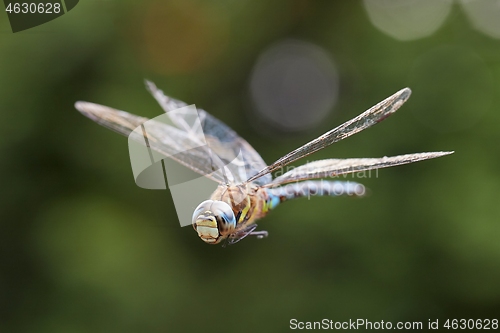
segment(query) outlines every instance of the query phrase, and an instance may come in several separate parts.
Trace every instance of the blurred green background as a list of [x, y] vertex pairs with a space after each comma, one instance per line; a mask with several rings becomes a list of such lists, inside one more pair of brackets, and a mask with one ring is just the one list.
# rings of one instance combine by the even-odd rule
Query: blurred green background
[[[500, 131], [500, 8], [497, 1], [393, 1], [250, 1], [246, 0], [126, 1], [81, 1], [71, 12], [49, 23], [13, 35], [6, 14], [0, 14], [0, 150], [1, 154], [0, 221], [0, 332], [275, 332], [288, 331], [290, 318], [302, 321], [365, 319], [373, 321], [415, 321], [494, 318], [500, 315], [500, 206], [499, 201]], [[379, 171], [378, 178], [360, 179], [372, 192], [367, 198], [311, 198], [284, 204], [258, 224], [271, 234], [264, 240], [248, 239], [228, 248], [204, 244], [190, 227], [180, 228], [169, 192], [138, 189], [132, 176], [126, 139], [84, 118], [72, 107], [76, 100], [92, 101], [151, 118], [163, 112], [144, 88], [143, 78], [151, 79], [167, 94], [203, 108], [232, 127], [261, 153], [268, 163], [361, 112], [407, 85], [414, 91], [410, 99], [397, 114], [377, 126], [317, 153], [309, 158], [377, 157], [425, 151], [455, 150], [452, 156]], [[329, 111], [307, 128], [290, 131], [257, 115], [250, 84], [256, 64], [268, 48], [290, 39], [312, 45], [330, 58], [332, 87]]]

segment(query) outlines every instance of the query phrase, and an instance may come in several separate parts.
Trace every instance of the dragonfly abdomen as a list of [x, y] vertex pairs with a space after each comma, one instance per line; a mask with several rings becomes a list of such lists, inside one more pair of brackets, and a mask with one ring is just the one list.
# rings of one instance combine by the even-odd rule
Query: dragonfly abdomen
[[363, 196], [366, 191], [365, 186], [357, 182], [347, 181], [334, 181], [320, 180], [318, 181], [307, 181], [287, 184], [279, 187], [266, 189], [270, 198], [279, 198], [279, 202], [296, 198], [316, 196], [338, 196], [342, 195], [357, 196]]

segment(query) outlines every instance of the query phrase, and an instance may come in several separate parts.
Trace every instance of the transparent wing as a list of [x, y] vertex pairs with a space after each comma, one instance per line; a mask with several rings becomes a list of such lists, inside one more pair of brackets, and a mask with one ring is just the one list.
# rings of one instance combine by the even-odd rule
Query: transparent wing
[[390, 167], [440, 157], [454, 152], [429, 152], [423, 153], [409, 154], [390, 157], [374, 158], [333, 159], [329, 159], [314, 161], [298, 167], [274, 179], [268, 186], [273, 186], [298, 181], [321, 178], [333, 177], [339, 175], [382, 168]]
[[[89, 118], [101, 125], [127, 137], [130, 137], [143, 145], [145, 136], [152, 149], [167, 157], [169, 157], [190, 169], [215, 181], [220, 183], [224, 183], [225, 179], [222, 173], [213, 172], [221, 168], [223, 163], [214, 156], [206, 146], [203, 146], [203, 138], [200, 138], [196, 129], [178, 128], [159, 122], [101, 105], [87, 102], [79, 102], [75, 104], [76, 109]], [[133, 130], [147, 122], [147, 135], [137, 135], [138, 131]], [[195, 150], [191, 147], [197, 147]]]
[[386, 99], [377, 104], [358, 116], [346, 122], [282, 157], [270, 165], [264, 168], [246, 181], [251, 182], [259, 178], [293, 162], [303, 157], [313, 153], [370, 127], [383, 120], [398, 110], [401, 105], [409, 98], [411, 91], [409, 88], [404, 88]]
[[[233, 165], [237, 165], [239, 170], [231, 170], [234, 177], [233, 182], [237, 183], [241, 183], [253, 176], [259, 171], [266, 167], [266, 164], [260, 155], [255, 151], [251, 145], [225, 124], [202, 109], [197, 109], [206, 141], [211, 150], [227, 165], [231, 160]], [[189, 130], [184, 119], [175, 114], [171, 113], [170, 111], [187, 106], [184, 102], [176, 100], [167, 96], [150, 81], [146, 81], [146, 85], [148, 89], [173, 122], [180, 128], [184, 128], [186, 131]], [[271, 174], [260, 177], [255, 183], [262, 185], [269, 183], [272, 179]]]
[[[241, 183], [267, 165], [260, 156], [249, 144], [226, 125], [203, 110], [196, 109], [196, 120], [193, 120], [193, 114], [187, 104], [164, 95], [153, 83], [146, 81], [146, 86], [167, 114], [151, 119], [138, 116], [101, 105], [87, 102], [76, 102], [75, 107], [83, 114], [101, 125], [132, 139], [142, 144], [146, 141], [150, 144], [150, 148], [174, 160], [196, 172], [220, 183]], [[269, 175], [258, 180], [257, 184], [269, 183], [273, 178]], [[143, 127], [144, 133], [133, 130], [147, 122], [147, 130]]]

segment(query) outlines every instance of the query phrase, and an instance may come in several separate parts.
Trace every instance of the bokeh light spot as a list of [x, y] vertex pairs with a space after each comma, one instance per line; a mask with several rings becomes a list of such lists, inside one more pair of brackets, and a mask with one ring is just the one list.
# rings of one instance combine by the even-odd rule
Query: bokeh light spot
[[150, 4], [143, 19], [143, 25], [144, 59], [153, 70], [166, 74], [174, 74], [190, 72], [206, 67], [215, 61], [225, 48], [227, 44], [228, 34], [228, 22], [224, 11], [214, 6], [210, 6], [204, 2], [196, 2], [188, 0], [181, 2], [168, 1], [164, 2], [154, 2]]
[[278, 43], [265, 50], [259, 58], [253, 70], [250, 85], [250, 92], [257, 112], [264, 119], [284, 131], [297, 131], [309, 128], [323, 120], [336, 103], [338, 92], [338, 75], [333, 62], [327, 52], [314, 44], [295, 40], [286, 40]]
[[396, 39], [404, 41], [422, 38], [433, 34], [442, 24], [448, 15], [453, 4], [453, 0], [364, 0], [364, 6], [373, 25], [386, 34]]
[[493, 38], [500, 39], [500, 1], [496, 0], [461, 0], [462, 5], [473, 26], [479, 31]]

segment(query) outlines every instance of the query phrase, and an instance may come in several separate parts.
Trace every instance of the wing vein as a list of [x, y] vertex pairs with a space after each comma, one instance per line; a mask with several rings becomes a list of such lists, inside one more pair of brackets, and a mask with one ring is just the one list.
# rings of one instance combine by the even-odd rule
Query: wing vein
[[305, 156], [309, 155], [334, 143], [342, 140], [361, 131], [370, 127], [383, 120], [398, 110], [401, 105], [409, 98], [411, 91], [409, 88], [404, 88], [369, 109], [356, 117], [346, 122], [311, 141], [289, 153], [279, 159], [272, 164], [264, 168], [256, 174], [248, 179], [247, 182], [250, 182], [287, 165]]

